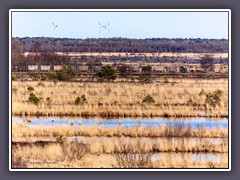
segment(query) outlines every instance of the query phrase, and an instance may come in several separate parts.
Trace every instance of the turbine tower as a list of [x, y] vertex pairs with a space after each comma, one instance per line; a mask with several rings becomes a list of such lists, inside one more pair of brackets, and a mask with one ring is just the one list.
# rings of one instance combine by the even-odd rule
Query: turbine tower
[[53, 21], [52, 23], [53, 27], [53, 39], [54, 37], [55, 31], [58, 26], [59, 25], [55, 25]]

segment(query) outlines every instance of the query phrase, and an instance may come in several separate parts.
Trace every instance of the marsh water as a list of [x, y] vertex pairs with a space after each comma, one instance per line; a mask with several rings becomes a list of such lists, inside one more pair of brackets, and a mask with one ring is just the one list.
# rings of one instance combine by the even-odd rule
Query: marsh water
[[[12, 122], [21, 124], [23, 123], [29, 125], [30, 127], [43, 126], [52, 126], [50, 127], [65, 125], [75, 128], [81, 126], [93, 127], [94, 126], [99, 126], [107, 128], [118, 127], [126, 127], [124, 128], [141, 126], [146, 127], [156, 127], [164, 125], [168, 125], [170, 123], [175, 123], [180, 124], [184, 126], [190, 126], [193, 128], [198, 128], [202, 126], [206, 128], [228, 128], [228, 118], [158, 118], [139, 118], [135, 119], [131, 118], [110, 119], [98, 118], [97, 117], [88, 119], [84, 118], [76, 117], [12, 117]], [[228, 158], [228, 150], [225, 148], [228, 148], [228, 138], [188, 138], [183, 137], [179, 138], [171, 137], [139, 137], [140, 141], [151, 144], [162, 144], [162, 142], [166, 142], [170, 143], [174, 147], [181, 143], [183, 145], [190, 143], [194, 145], [203, 146], [213, 145], [214, 146], [220, 146], [226, 150], [219, 152], [156, 152], [151, 156], [152, 160], [159, 160], [167, 163], [174, 164], [178, 160], [183, 160], [187, 162], [205, 162], [220, 163], [226, 161]], [[138, 139], [137, 138], [125, 137], [89, 137], [75, 136], [73, 137], [68, 137], [66, 141], [72, 141], [76, 139], [80, 142], [96, 145], [96, 149], [99, 145], [106, 147], [110, 144], [116, 144], [120, 142], [127, 142], [131, 144]], [[30, 144], [31, 142], [44, 141], [54, 143], [56, 142], [56, 137], [27, 137], [25, 138], [15, 138], [14, 141], [17, 142], [26, 142]], [[109, 154], [104, 153], [100, 155], [101, 156], [92, 154], [90, 156], [94, 158], [97, 165], [109, 157], [111, 160], [112, 156]]]
[[74, 127], [76, 127], [80, 125], [85, 126], [100, 126], [108, 128], [109, 127], [115, 127], [119, 126], [128, 128], [129, 127], [134, 127], [138, 126], [149, 127], [157, 126], [166, 125], [174, 123], [183, 125], [184, 126], [190, 126], [193, 128], [197, 128], [203, 126], [207, 128], [216, 128], [220, 127], [224, 128], [228, 128], [228, 118], [218, 118], [220, 119], [212, 118], [158, 118], [140, 118], [136, 119], [130, 118], [111, 119], [97, 118], [98, 117], [88, 119], [84, 118], [76, 117], [13, 117], [12, 120], [13, 123], [26, 123], [31, 126], [45, 125], [49, 126], [64, 125], [68, 125]]

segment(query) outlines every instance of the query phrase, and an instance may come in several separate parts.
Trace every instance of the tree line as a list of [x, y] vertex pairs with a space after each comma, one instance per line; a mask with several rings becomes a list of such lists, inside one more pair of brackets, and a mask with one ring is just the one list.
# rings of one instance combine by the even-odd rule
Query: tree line
[[25, 37], [21, 38], [17, 37], [12, 39], [12, 45], [13, 49], [18, 51], [25, 52], [47, 52], [51, 51], [54, 52], [58, 51], [65, 52], [117, 52], [140, 53], [172, 52], [177, 53], [191, 52], [194, 53], [228, 53], [228, 39], [202, 39], [198, 38], [190, 39], [178, 38], [174, 39], [166, 38], [152, 38], [140, 39], [118, 38], [94, 38], [84, 39], [62, 38], [38, 37]]

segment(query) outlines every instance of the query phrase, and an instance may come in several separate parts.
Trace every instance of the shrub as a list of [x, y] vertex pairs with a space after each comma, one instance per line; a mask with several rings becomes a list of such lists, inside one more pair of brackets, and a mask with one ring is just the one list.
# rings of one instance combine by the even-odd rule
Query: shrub
[[186, 68], [182, 66], [181, 65], [179, 69], [181, 73], [186, 73], [187, 72], [187, 68]]
[[206, 71], [210, 70], [208, 71], [214, 71], [213, 56], [211, 55], [204, 55], [206, 56], [202, 57], [201, 62], [200, 60], [201, 66], [205, 71]]
[[51, 104], [52, 101], [50, 97], [47, 97], [46, 100], [48, 106], [49, 106], [50, 108]]
[[216, 168], [213, 162], [209, 162], [208, 164], [208, 168], [212, 168], [210, 169]]
[[71, 79], [77, 76], [77, 72], [70, 66], [66, 67], [64, 69], [57, 72], [57, 79], [61, 81], [66, 81]]
[[58, 78], [57, 74], [54, 72], [52, 72], [48, 74], [50, 79], [55, 80], [59, 79]]
[[151, 81], [151, 74], [147, 72], [141, 72], [140, 74], [139, 72], [138, 79], [139, 81], [143, 83], [150, 83]]
[[28, 100], [30, 100], [28, 101], [36, 105], [39, 104], [40, 101], [40, 97], [39, 99], [35, 94], [31, 93]]
[[40, 80], [45, 81], [47, 79], [45, 75], [42, 75], [40, 79]]
[[36, 85], [39, 86], [45, 87], [45, 84], [42, 82], [40, 82]]
[[103, 66], [96, 74], [98, 77], [109, 81], [114, 80], [117, 78], [116, 70], [112, 67], [109, 65], [105, 65], [107, 66]]
[[71, 163], [72, 162], [78, 160], [82, 160], [83, 157], [89, 153], [89, 145], [77, 141], [79, 140], [76, 139], [70, 142], [65, 141], [61, 143], [60, 144], [62, 152], [63, 160], [65, 160]]
[[210, 92], [206, 94], [205, 100], [205, 104], [209, 104], [211, 106], [215, 108], [217, 105], [220, 105], [221, 99], [221, 97], [223, 93], [223, 91], [222, 91], [218, 89], [213, 92]]
[[13, 87], [12, 90], [13, 93], [17, 93], [17, 88], [15, 87]]
[[177, 122], [173, 121], [169, 121], [166, 126], [165, 133], [164, 133], [166, 137], [191, 137], [192, 127], [191, 125], [188, 125], [184, 123], [184, 121]]
[[192, 105], [193, 103], [193, 99], [191, 98], [190, 97], [187, 101], [188, 106], [189, 105]]
[[30, 86], [28, 86], [27, 90], [30, 91], [34, 91], [34, 88]]
[[82, 97], [77, 97], [75, 101], [76, 106], [77, 105], [81, 105], [87, 102], [87, 100], [85, 96], [85, 95], [80, 96]]
[[206, 95], [206, 93], [204, 89], [201, 89], [200, 94], [199, 92], [199, 96]]
[[[116, 163], [114, 166], [117, 168], [147, 168], [152, 166], [152, 161], [151, 159], [153, 154], [149, 153], [147, 153], [139, 149], [139, 148], [141, 144], [139, 140], [136, 145], [121, 143], [120, 147], [115, 147], [114, 153], [112, 155], [116, 162]], [[133, 150], [135, 150], [138, 149], [138, 152], [133, 152]]]
[[153, 97], [149, 95], [148, 95], [144, 97], [142, 101], [142, 103], [155, 103], [155, 101]]
[[12, 81], [16, 81], [18, 79], [14, 76], [12, 76]]
[[66, 140], [66, 138], [61, 135], [60, 136], [56, 138], [56, 142], [61, 144], [65, 142]]

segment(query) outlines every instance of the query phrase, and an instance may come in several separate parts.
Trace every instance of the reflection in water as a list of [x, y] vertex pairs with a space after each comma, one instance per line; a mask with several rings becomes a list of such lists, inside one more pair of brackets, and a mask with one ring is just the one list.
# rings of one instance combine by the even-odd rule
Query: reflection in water
[[225, 158], [227, 158], [228, 154], [229, 153], [155, 153], [152, 157], [153, 160], [160, 160], [165, 159], [174, 161], [174, 160], [178, 159], [189, 160], [193, 162], [207, 162], [220, 163]]
[[111, 119], [95, 118], [87, 119], [81, 118], [75, 117], [77, 118], [63, 117], [31, 117], [26, 118], [20, 117], [13, 117], [12, 120], [15, 123], [26, 123], [30, 125], [30, 126], [45, 125], [51, 126], [54, 125], [70, 125], [74, 127], [81, 126], [102, 126], [107, 128], [110, 127], [114, 127], [118, 126], [125, 127], [134, 127], [138, 126], [149, 127], [165, 125], [174, 124], [172, 123], [179, 124], [186, 126], [190, 126], [193, 128], [198, 128], [202, 126], [204, 126], [208, 128], [215, 128], [220, 127], [227, 128], [228, 126], [228, 119], [226, 118], [219, 119], [213, 118], [174, 118], [176, 119], [168, 118], [154, 118], [148, 119], [144, 118], [138, 119], [127, 118], [115, 119]]

